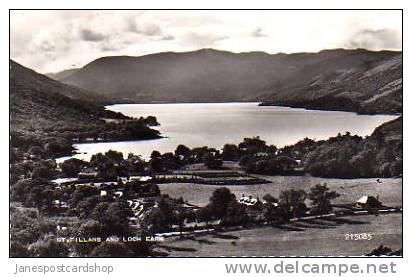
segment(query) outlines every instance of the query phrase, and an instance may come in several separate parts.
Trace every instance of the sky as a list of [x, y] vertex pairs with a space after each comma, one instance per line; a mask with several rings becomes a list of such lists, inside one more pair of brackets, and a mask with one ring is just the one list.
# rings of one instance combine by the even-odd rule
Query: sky
[[402, 50], [402, 11], [308, 11], [280, 11], [160, 11], [156, 10], [134, 11], [15, 11], [10, 11], [10, 50], [12, 59], [41, 73], [57, 72], [62, 70], [81, 67], [100, 57], [120, 55], [139, 56], [153, 53], [170, 51], [179, 52], [191, 51], [203, 48], [211, 48], [235, 52], [263, 51], [269, 53], [317, 52], [324, 49], [341, 48], [364, 48], [372, 50]]

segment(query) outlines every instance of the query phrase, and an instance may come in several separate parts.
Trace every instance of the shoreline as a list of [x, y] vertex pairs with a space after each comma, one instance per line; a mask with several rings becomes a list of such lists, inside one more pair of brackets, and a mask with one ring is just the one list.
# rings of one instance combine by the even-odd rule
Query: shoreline
[[340, 112], [344, 112], [353, 113], [359, 115], [380, 116], [378, 115], [398, 116], [402, 116], [403, 114], [402, 112], [388, 113], [371, 113], [358, 111], [355, 109], [336, 109], [317, 107], [308, 107], [304, 105], [289, 105], [280, 103], [276, 103], [261, 101], [255, 101], [249, 100], [251, 101], [186, 101], [188, 102], [182, 101], [133, 101], [117, 102], [104, 104], [106, 109], [111, 106], [120, 105], [167, 105], [174, 104], [178, 105], [189, 104], [256, 104], [260, 107], [282, 107], [287, 108], [302, 109], [310, 111], [321, 111]]
[[290, 105], [283, 105], [280, 103], [273, 104], [271, 103], [260, 102], [258, 106], [267, 107], [272, 107], [270, 106], [277, 107], [282, 107], [295, 108], [307, 110], [311, 111], [327, 111], [334, 112], [332, 111], [340, 112], [344, 112], [353, 113], [359, 115], [378, 116], [382, 115], [383, 116], [402, 116], [402, 113], [365, 113], [350, 109], [332, 109], [328, 108], [328, 109], [320, 107], [314, 108], [316, 107], [306, 107], [303, 105], [294, 105], [296, 106]]

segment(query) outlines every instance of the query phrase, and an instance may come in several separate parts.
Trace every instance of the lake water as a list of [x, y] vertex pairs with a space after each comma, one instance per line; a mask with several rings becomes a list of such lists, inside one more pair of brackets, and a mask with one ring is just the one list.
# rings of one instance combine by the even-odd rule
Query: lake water
[[76, 158], [89, 159], [94, 153], [105, 152], [111, 149], [122, 152], [126, 157], [128, 153], [138, 154], [147, 159], [153, 150], [157, 150], [162, 153], [173, 151], [180, 144], [192, 147], [208, 146], [220, 149], [227, 143], [239, 143], [246, 137], [259, 136], [269, 144], [273, 144], [279, 147], [294, 143], [306, 137], [317, 139], [324, 139], [347, 131], [362, 136], [370, 135], [376, 127], [383, 123], [396, 118], [396, 116], [382, 115], [358, 115], [354, 113], [331, 111], [318, 111], [284, 107], [268, 106], [258, 106], [258, 103], [184, 103], [180, 104], [123, 104], [108, 106], [108, 109], [130, 116], [136, 117], [152, 115], [156, 117], [161, 125], [157, 128], [166, 138], [154, 140], [100, 143], [76, 144], [79, 154], [75, 155]]

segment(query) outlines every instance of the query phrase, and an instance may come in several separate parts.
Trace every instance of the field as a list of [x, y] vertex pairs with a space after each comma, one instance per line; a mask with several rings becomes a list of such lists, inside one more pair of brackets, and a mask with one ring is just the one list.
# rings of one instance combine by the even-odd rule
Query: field
[[[319, 220], [310, 223], [304, 222], [299, 222], [284, 228], [265, 227], [226, 232], [219, 235], [210, 234], [190, 239], [169, 238], [159, 246], [159, 250], [166, 252], [171, 256], [210, 256], [214, 257], [225, 256], [358, 256], [367, 254], [377, 247], [382, 244], [394, 250], [402, 249], [402, 214], [388, 214], [376, 216], [372, 215], [346, 217], [338, 221], [328, 220]], [[345, 234], [359, 234], [368, 233], [372, 234], [372, 240], [345, 240]]]
[[[262, 198], [265, 194], [270, 193], [276, 198], [282, 190], [291, 189], [303, 189], [307, 191], [316, 184], [321, 183], [325, 183], [333, 190], [337, 191], [341, 196], [335, 200], [335, 204], [346, 203], [353, 203], [364, 195], [379, 196], [379, 200], [385, 205], [390, 206], [398, 206], [402, 205], [402, 179], [398, 178], [394, 178], [380, 179], [380, 183], [376, 179], [342, 179], [318, 178], [307, 176], [257, 176], [270, 181], [272, 183], [253, 185], [237, 185], [227, 186], [238, 198], [243, 195]], [[172, 197], [182, 197], [190, 203], [203, 206], [208, 203], [209, 199], [213, 192], [218, 186], [197, 184], [159, 184], [162, 194], [168, 194]]]
[[[210, 234], [192, 238], [168, 238], [158, 249], [164, 252], [168, 252], [170, 256], [312, 256], [354, 256], [365, 255], [381, 244], [391, 248], [395, 251], [402, 248], [402, 214], [382, 214], [380, 215], [353, 216], [331, 220], [318, 220], [307, 222], [297, 222], [280, 228], [264, 227], [231, 231], [217, 236]], [[227, 186], [238, 198], [243, 194], [262, 198], [267, 192], [277, 197], [282, 190], [293, 188], [309, 190], [310, 187], [318, 183], [325, 183], [333, 190], [337, 191], [341, 195], [333, 203], [352, 203], [364, 195], [379, 196], [380, 201], [386, 206], [402, 206], [402, 179], [396, 178], [378, 179], [330, 179], [305, 176], [260, 176], [272, 182], [267, 184], [234, 186]], [[218, 187], [211, 185], [187, 184], [161, 184], [159, 186], [162, 192], [173, 197], [182, 197], [191, 203], [202, 206], [207, 204], [212, 193]], [[345, 240], [345, 234], [358, 234], [361, 233], [371, 233], [373, 237], [371, 240], [361, 240], [355, 241]]]

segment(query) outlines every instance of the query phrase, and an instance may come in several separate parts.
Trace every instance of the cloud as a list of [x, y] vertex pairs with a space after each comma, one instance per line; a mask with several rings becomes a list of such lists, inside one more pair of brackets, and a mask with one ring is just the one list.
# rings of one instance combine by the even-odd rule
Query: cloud
[[182, 40], [183, 44], [190, 46], [199, 47], [208, 47], [212, 46], [218, 41], [223, 40], [229, 38], [228, 36], [225, 36], [213, 34], [200, 34], [193, 32], [189, 32], [184, 36]]
[[252, 36], [258, 38], [262, 37], [266, 37], [267, 35], [262, 32], [262, 28], [260, 27], [256, 28], [252, 33]]
[[158, 36], [162, 34], [162, 30], [161, 29], [158, 25], [154, 24], [144, 24], [137, 26], [137, 32], [148, 36]]
[[81, 29], [80, 32], [80, 36], [83, 40], [88, 41], [94, 42], [99, 41], [105, 40], [104, 39], [107, 37], [101, 33], [95, 32], [91, 30], [87, 29]]
[[73, 64], [84, 65], [97, 58], [107, 55], [124, 55], [137, 56], [160, 52], [174, 51], [178, 52], [195, 50], [201, 48], [213, 48], [237, 52], [262, 51], [273, 53], [313, 52], [331, 48], [356, 48], [361, 47], [373, 50], [390, 49], [401, 50], [402, 13], [398, 11], [248, 11], [174, 11], [160, 10], [130, 11], [110, 10], [94, 11], [89, 10], [55, 11], [29, 10], [25, 11], [15, 10], [10, 13], [10, 45], [11, 57], [25, 65], [41, 72], [56, 72], [68, 68]]
[[356, 48], [377, 49], [397, 49], [401, 48], [401, 36], [397, 30], [389, 29], [380, 29], [376, 30], [370, 29], [363, 29], [363, 30], [356, 32], [350, 39], [347, 43], [346, 46], [350, 48]]
[[225, 23], [224, 20], [221, 19], [214, 16], [200, 15], [201, 14], [193, 15], [188, 15], [187, 13], [183, 13], [178, 16], [165, 18], [169, 23], [170, 21], [171, 26], [184, 27], [200, 27], [210, 25], [221, 25]]
[[117, 47], [111, 44], [103, 44], [101, 45], [100, 45], [99, 49], [104, 52], [110, 52], [119, 50], [120, 47]]
[[127, 26], [127, 30], [131, 32], [132, 32], [149, 36], [159, 36], [163, 34], [163, 33], [159, 25], [151, 23], [143, 22], [137, 22], [137, 20], [133, 17], [126, 19]]
[[166, 40], [164, 41], [171, 40], [175, 40], [175, 37], [172, 35], [166, 35], [162, 37], [161, 40]]

